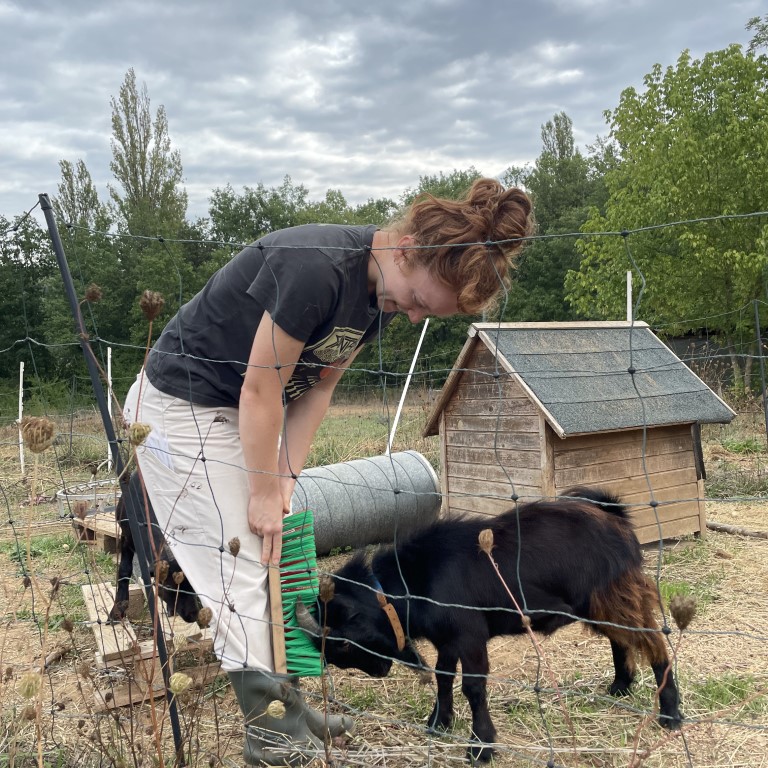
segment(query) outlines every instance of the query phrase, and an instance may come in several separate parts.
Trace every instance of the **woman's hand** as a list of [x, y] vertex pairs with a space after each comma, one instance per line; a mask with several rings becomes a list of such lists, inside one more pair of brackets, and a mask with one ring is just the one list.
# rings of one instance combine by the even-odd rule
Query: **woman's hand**
[[281, 557], [284, 507], [282, 496], [278, 495], [270, 498], [250, 496], [248, 506], [248, 519], [250, 530], [263, 539], [261, 561], [263, 565], [271, 564], [278, 565]]

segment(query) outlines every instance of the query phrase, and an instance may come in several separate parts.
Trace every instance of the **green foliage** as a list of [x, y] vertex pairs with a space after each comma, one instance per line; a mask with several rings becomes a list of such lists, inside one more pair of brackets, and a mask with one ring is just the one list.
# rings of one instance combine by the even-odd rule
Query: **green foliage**
[[765, 452], [765, 443], [753, 437], [749, 437], [744, 439], [728, 438], [723, 439], [722, 444], [724, 448], [733, 453], [740, 454], [757, 454]]
[[[694, 60], [684, 51], [674, 68], [657, 65], [645, 78], [643, 91], [626, 88], [616, 109], [606, 114], [621, 160], [604, 175], [609, 197], [604, 213], [594, 207], [582, 230], [585, 234], [622, 231], [708, 217], [764, 211], [768, 192], [768, 96], [768, 59], [747, 53], [735, 45]], [[593, 319], [610, 319], [624, 316], [626, 271], [636, 265], [646, 279], [640, 310], [642, 319], [678, 333], [697, 330], [705, 316], [709, 328], [719, 332], [727, 344], [741, 333], [753, 337], [751, 313], [738, 310], [764, 294], [768, 264], [768, 223], [757, 218], [709, 221], [643, 231], [627, 237], [597, 235], [581, 239], [576, 245], [583, 257], [580, 267], [567, 273], [566, 287], [569, 301], [578, 313]]]

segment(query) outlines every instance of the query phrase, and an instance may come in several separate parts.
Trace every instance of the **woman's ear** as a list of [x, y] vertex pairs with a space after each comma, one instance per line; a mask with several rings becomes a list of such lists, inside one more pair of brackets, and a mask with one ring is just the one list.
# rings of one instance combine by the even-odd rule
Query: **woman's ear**
[[411, 235], [404, 235], [396, 242], [393, 254], [393, 260], [396, 266], [400, 266], [402, 264], [409, 265], [410, 260], [406, 252], [407, 249], [414, 247], [415, 243], [415, 238]]

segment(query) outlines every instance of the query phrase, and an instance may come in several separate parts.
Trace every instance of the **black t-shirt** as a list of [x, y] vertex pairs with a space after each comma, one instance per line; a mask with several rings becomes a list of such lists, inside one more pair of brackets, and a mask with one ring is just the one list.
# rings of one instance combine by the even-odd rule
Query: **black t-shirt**
[[149, 355], [145, 371], [153, 385], [163, 392], [205, 406], [237, 406], [254, 336], [265, 310], [284, 332], [306, 344], [284, 394], [287, 401], [295, 400], [321, 380], [332, 367], [346, 360], [359, 345], [369, 340], [391, 321], [395, 313], [381, 313], [371, 300], [368, 289], [368, 260], [376, 226], [306, 225], [273, 232], [248, 246], [212, 276], [204, 288], [170, 320]]

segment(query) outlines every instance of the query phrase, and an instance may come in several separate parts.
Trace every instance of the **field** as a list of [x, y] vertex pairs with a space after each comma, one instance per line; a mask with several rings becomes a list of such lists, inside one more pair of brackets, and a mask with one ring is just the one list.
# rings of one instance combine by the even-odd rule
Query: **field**
[[[768, 456], [761, 412], [748, 407], [731, 426], [704, 428], [708, 519], [744, 530], [741, 536], [709, 529], [706, 538], [676, 541], [645, 551], [648, 573], [657, 579], [662, 597], [685, 593], [696, 599], [696, 617], [683, 633], [670, 621], [672, 646], [686, 720], [681, 733], [667, 734], [653, 722], [654, 690], [649, 670], [641, 667], [633, 696], [615, 700], [604, 694], [611, 679], [610, 646], [574, 625], [539, 643], [542, 653], [525, 637], [496, 639], [491, 646], [490, 707], [498, 732], [497, 766], [694, 766], [702, 768], [768, 765], [768, 537], [757, 535], [768, 531]], [[145, 766], [174, 764], [173, 728], [164, 697], [156, 693], [134, 706], [115, 706], [116, 699], [139, 674], [132, 666], [102, 666], [96, 657], [97, 643], [82, 596], [83, 584], [114, 582], [114, 556], [75, 539], [71, 519], [55, 498], [58, 491], [95, 478], [106, 479], [106, 443], [96, 414], [82, 413], [57, 419], [57, 439], [49, 451], [25, 455], [25, 474], [21, 474], [16, 427], [0, 430], [0, 600], [3, 604], [0, 643], [0, 766]], [[464, 753], [469, 730], [468, 708], [456, 683], [457, 721], [449, 734], [427, 734], [424, 725], [433, 703], [434, 681], [424, 683], [408, 669], [398, 667], [383, 681], [330, 668], [324, 687], [319, 680], [303, 680], [307, 695], [354, 714], [358, 732], [349, 742], [329, 747], [334, 766], [466, 766]], [[216, 766], [229, 757], [239, 764], [241, 717], [225, 677], [177, 693], [180, 732], [188, 766]], [[336, 405], [317, 439], [311, 464], [322, 465], [383, 453], [394, 410], [379, 403]], [[418, 436], [429, 398], [416, 396], [403, 413], [393, 450], [416, 449], [440, 468], [436, 441]], [[205, 647], [178, 643], [173, 653], [174, 670], [199, 670], [215, 661]], [[350, 553], [342, 551], [321, 560], [320, 570], [334, 570]], [[141, 641], [152, 637], [146, 610], [134, 623]], [[430, 647], [421, 648], [428, 661], [435, 661]]]

